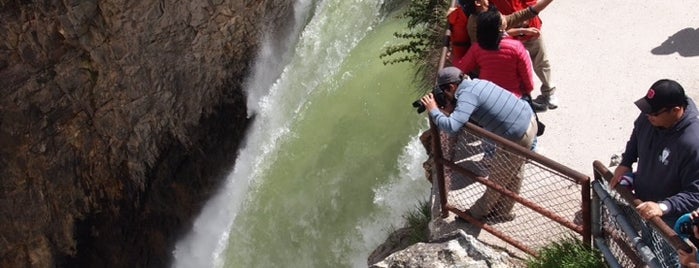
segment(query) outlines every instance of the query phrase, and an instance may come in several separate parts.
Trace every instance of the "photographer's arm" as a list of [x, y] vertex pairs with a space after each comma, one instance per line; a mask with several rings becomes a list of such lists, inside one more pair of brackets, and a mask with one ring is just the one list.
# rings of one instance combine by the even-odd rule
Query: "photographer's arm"
[[432, 93], [429, 93], [421, 98], [421, 101], [426, 108], [427, 110], [431, 112], [434, 109], [438, 109], [437, 103], [436, 102]]
[[437, 105], [432, 94], [431, 93], [420, 99], [427, 109], [435, 124], [439, 129], [445, 131], [449, 133], [455, 133], [459, 131], [468, 120], [470, 113], [466, 114], [465, 120], [461, 120], [465, 115], [463, 111], [459, 111], [459, 106], [457, 105], [452, 114], [447, 115], [437, 107]]

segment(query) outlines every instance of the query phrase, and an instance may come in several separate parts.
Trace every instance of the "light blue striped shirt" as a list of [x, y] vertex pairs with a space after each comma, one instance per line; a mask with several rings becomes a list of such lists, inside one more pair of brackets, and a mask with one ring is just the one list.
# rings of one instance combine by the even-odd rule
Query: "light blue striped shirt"
[[444, 115], [439, 109], [433, 109], [429, 112], [435, 123], [440, 129], [452, 133], [456, 133], [470, 118], [487, 130], [503, 137], [509, 140], [517, 142], [523, 137], [529, 126], [533, 111], [527, 102], [516, 97], [515, 95], [491, 82], [486, 80], [475, 79], [471, 80], [466, 79], [458, 86], [455, 96], [457, 103], [454, 112], [449, 116]]

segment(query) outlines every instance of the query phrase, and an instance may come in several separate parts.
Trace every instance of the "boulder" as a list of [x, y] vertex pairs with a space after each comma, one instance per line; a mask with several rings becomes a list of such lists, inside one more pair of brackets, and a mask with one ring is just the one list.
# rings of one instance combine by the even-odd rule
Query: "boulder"
[[490, 268], [499, 267], [503, 268], [517, 266], [517, 262], [510, 258], [506, 253], [497, 251], [481, 243], [477, 239], [461, 230], [459, 230], [435, 242], [427, 243], [418, 243], [410, 246], [402, 250], [395, 252], [384, 259], [371, 265], [370, 268], [381, 268], [422, 267], [429, 268], [452, 267], [488, 267]]

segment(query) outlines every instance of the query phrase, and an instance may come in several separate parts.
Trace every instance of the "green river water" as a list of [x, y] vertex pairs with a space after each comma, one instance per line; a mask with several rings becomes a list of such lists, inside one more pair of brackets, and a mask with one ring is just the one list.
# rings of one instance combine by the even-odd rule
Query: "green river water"
[[426, 126], [426, 116], [417, 114], [410, 105], [419, 95], [413, 81], [414, 71], [411, 64], [384, 65], [379, 55], [385, 45], [397, 42], [391, 34], [404, 28], [406, 23], [394, 15], [381, 14], [381, 1], [351, 1], [330, 0], [310, 3], [312, 12], [281, 74], [259, 101], [252, 112], [256, 114], [255, 121], [226, 185], [216, 198], [212, 199], [199, 217], [191, 234], [180, 242], [174, 252], [176, 267], [365, 267], [368, 254], [382, 242], [393, 229], [403, 224], [403, 215], [428, 197], [430, 186], [425, 179], [421, 164], [427, 158], [416, 137]]

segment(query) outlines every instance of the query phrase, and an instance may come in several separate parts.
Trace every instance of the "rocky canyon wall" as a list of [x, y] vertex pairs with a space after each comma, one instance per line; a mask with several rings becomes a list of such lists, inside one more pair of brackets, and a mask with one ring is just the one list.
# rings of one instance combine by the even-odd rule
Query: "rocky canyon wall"
[[190, 227], [193, 218], [232, 165], [238, 145], [248, 124], [242, 82], [250, 68], [263, 32], [281, 36], [285, 34], [293, 13], [291, 0], [211, 0], [205, 1], [149, 0], [141, 1], [119, 0], [44, 1], [0, 0], [0, 267], [163, 267], [168, 265], [175, 240]]

